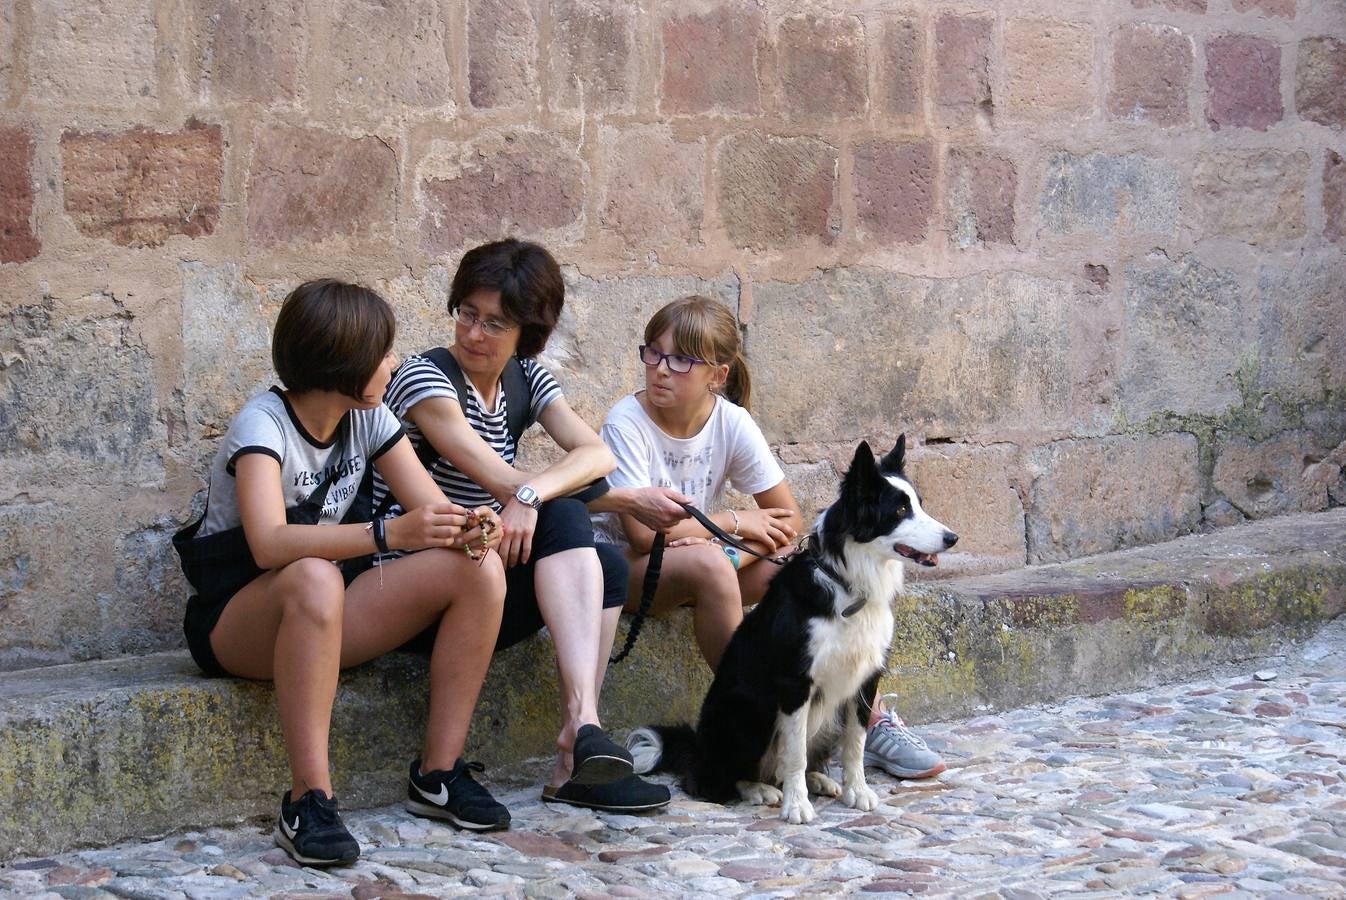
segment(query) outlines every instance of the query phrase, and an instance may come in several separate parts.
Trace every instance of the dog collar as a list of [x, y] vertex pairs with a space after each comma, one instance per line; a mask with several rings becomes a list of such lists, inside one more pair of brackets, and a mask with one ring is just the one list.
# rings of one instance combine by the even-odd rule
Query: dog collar
[[[815, 564], [825, 575], [848, 591], [852, 590], [850, 584], [818, 551], [818, 542], [816, 537], [809, 542], [809, 552]], [[848, 618], [859, 612], [867, 604], [867, 598], [862, 597], [841, 611], [840, 615], [844, 618]]]

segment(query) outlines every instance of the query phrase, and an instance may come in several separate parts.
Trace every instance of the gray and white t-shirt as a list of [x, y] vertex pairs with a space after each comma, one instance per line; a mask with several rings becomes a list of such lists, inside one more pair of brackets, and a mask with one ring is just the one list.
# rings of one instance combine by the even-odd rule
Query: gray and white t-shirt
[[287, 509], [304, 501], [335, 471], [335, 476], [327, 494], [319, 524], [338, 524], [352, 504], [367, 466], [389, 449], [404, 435], [401, 426], [386, 406], [347, 412], [330, 441], [320, 442], [305, 430], [280, 388], [274, 387], [249, 399], [230, 424], [212, 464], [206, 517], [197, 535], [205, 536], [241, 525], [235, 481], [235, 463], [241, 455], [263, 452], [280, 462], [282, 488]]

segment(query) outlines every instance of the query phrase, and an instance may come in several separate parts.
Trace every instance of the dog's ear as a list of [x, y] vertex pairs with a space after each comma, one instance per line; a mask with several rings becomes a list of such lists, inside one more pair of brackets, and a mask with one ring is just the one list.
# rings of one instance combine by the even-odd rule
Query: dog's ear
[[845, 475], [842, 486], [843, 493], [852, 492], [860, 496], [870, 496], [877, 489], [880, 476], [878, 465], [867, 441], [862, 441], [857, 448], [850, 466]]
[[894, 447], [882, 460], [879, 465], [880, 472], [891, 473], [901, 475], [904, 467], [906, 446], [905, 433], [901, 433], [898, 437]]

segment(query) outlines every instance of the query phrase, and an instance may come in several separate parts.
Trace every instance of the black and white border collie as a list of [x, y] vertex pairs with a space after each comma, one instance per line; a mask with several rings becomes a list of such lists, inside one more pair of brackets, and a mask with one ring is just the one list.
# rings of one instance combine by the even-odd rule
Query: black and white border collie
[[[669, 771], [682, 775], [684, 790], [694, 796], [721, 803], [739, 798], [750, 803], [780, 805], [782, 818], [793, 823], [810, 823], [815, 815], [808, 793], [840, 798], [847, 806], [868, 812], [878, 804], [877, 794], [866, 784], [863, 768], [865, 728], [895, 626], [891, 604], [903, 588], [903, 559], [933, 567], [940, 552], [954, 545], [958, 537], [923, 510], [916, 491], [904, 475], [905, 437], [878, 463], [866, 441], [859, 444], [837, 499], [814, 523], [807, 550], [796, 554], [771, 581], [768, 591], [732, 636], [704, 701], [695, 733], [687, 725], [636, 728], [628, 739], [638, 773]], [[837, 749], [840, 753], [842, 785], [825, 775], [824, 767]]]

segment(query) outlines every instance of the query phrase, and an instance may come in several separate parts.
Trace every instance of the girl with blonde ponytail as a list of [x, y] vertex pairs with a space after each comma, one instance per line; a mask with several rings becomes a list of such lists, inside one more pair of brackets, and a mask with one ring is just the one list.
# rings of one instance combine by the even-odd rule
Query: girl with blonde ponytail
[[[749, 411], [751, 384], [735, 316], [723, 305], [703, 296], [688, 296], [664, 306], [649, 320], [638, 353], [645, 372], [646, 389], [621, 399], [608, 414], [599, 435], [614, 454], [618, 467], [608, 478], [614, 488], [669, 488], [686, 496], [722, 528], [762, 553], [775, 553], [793, 542], [802, 525], [800, 513], [779, 465]], [[743, 603], [759, 600], [775, 568], [712, 541], [708, 530], [689, 518], [668, 530], [661, 575], [651, 611], [657, 613], [678, 606], [692, 606], [696, 642], [713, 670], [743, 615]], [[629, 514], [604, 513], [594, 516], [595, 539], [624, 547], [631, 565], [627, 610], [635, 612], [655, 532]], [[754, 498], [757, 508], [739, 510], [722, 506], [725, 485]]]

